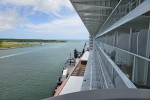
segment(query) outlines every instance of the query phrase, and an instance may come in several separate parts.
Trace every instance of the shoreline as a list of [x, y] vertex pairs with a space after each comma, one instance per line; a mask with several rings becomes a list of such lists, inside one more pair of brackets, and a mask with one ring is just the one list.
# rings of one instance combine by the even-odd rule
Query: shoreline
[[47, 40], [33, 39], [0, 39], [0, 50], [14, 49], [19, 48], [31, 47], [36, 46], [42, 46], [46, 44], [47, 43], [64, 43], [68, 41], [66, 40]]
[[[27, 43], [27, 44], [24, 44], [22, 42], [15, 43], [15, 42], [6, 42], [2, 44], [3, 46], [0, 46], [0, 50], [17, 49], [17, 48], [26, 48], [26, 47], [43, 46], [46, 45], [46, 43], [66, 43], [67, 41], [63, 41], [63, 42], [62, 41], [59, 41], [59, 42], [58, 41], [57, 42], [56, 41], [54, 42], [54, 41], [53, 42], [44, 42], [44, 43], [41, 43], [40, 42], [36, 44], [36, 43], [34, 44], [34, 41], [33, 44], [29, 44], [33, 42]], [[6, 44], [9, 44], [8, 48], [7, 46], [5, 47]], [[12, 45], [14, 45], [13, 47]], [[7, 43], [5, 44], [5, 43]]]
[[46, 44], [42, 45], [44, 44], [40, 45], [27, 46], [16, 47], [12, 47], [2, 48], [0, 46], [0, 50], [6, 50], [11, 49], [24, 48], [29, 47], [40, 46], [44, 46]]

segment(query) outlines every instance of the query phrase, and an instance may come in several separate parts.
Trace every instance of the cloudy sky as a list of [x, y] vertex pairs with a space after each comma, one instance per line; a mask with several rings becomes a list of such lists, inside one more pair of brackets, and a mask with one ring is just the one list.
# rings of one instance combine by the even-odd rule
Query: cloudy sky
[[16, 38], [45, 39], [88, 39], [88, 33], [85, 27], [78, 16], [74, 9], [69, 1], [70, 0], [0, 0], [0, 38]]

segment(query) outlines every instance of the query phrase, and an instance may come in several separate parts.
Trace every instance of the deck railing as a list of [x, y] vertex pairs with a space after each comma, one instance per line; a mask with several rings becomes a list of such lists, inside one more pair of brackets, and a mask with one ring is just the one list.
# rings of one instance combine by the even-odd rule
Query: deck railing
[[[95, 56], [97, 56], [101, 57], [96, 60], [101, 60], [100, 62], [103, 64], [98, 64], [103, 66], [98, 66], [100, 67], [104, 66], [102, 67], [105, 68], [107, 72], [104, 73], [104, 75], [106, 75], [105, 73], [108, 73], [107, 77], [105, 76], [103, 77], [106, 77], [108, 80], [108, 76], [109, 78], [113, 84], [114, 86], [114, 88], [136, 88], [136, 87], [127, 77], [119, 68], [109, 57], [108, 55], [104, 53], [104, 51], [98, 46], [99, 45], [95, 43], [94, 46], [95, 44], [94, 48], [96, 53], [95, 52]], [[104, 82], [100, 82], [103, 83], [108, 84], [110, 83], [106, 81]]]

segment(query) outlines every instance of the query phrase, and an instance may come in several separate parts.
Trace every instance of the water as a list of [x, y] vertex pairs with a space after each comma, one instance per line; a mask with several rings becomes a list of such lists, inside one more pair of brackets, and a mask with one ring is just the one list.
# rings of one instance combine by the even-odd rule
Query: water
[[85, 42], [83, 41], [70, 41], [66, 43], [50, 43], [44, 46], [31, 47], [12, 49], [4, 50], [0, 50], [0, 96], [0, 100], [39, 100], [52, 96], [52, 91], [56, 85], [58, 79], [61, 74], [61, 71], [64, 66], [64, 64], [72, 51], [72, 54], [75, 47], [76, 48], [80, 51], [83, 47]]

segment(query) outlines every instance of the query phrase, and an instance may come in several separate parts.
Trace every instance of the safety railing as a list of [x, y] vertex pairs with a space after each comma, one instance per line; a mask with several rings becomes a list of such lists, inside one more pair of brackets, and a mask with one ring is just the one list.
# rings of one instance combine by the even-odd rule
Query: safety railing
[[109, 75], [109, 77], [113, 84], [115, 88], [136, 88], [136, 87], [127, 77], [119, 68], [108, 56], [109, 55], [105, 54], [103, 50], [95, 43], [95, 47], [94, 49], [99, 52], [95, 55], [97, 55], [100, 56], [104, 67], [106, 68], [107, 72]]

